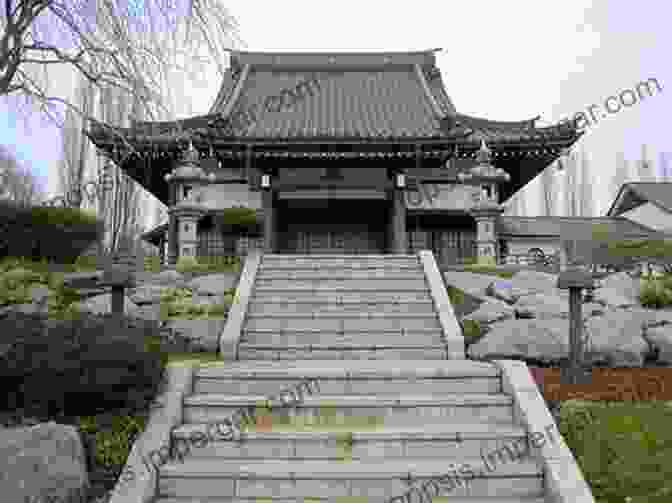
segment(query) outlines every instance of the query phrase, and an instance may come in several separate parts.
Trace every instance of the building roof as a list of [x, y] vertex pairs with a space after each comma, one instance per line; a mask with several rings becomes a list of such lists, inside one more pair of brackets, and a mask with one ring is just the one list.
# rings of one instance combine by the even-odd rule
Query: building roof
[[611, 236], [617, 236], [622, 239], [651, 238], [657, 237], [662, 238], [667, 236], [622, 217], [566, 217], [546, 216], [530, 217], [502, 216], [497, 225], [497, 232], [500, 236], [511, 237], [528, 237], [559, 238], [562, 231], [573, 233], [579, 236], [590, 236], [593, 229], [599, 228]]
[[[458, 113], [444, 86], [434, 52], [430, 50], [415, 52], [346, 53], [287, 53], [233, 52], [219, 92], [209, 113], [177, 121], [153, 122], [134, 122], [131, 128], [120, 128], [93, 120], [84, 132], [95, 145], [116, 161], [125, 172], [167, 205], [170, 190], [162, 177], [173, 168], [172, 164], [189, 138], [205, 160], [214, 153], [221, 160], [233, 159], [234, 164], [248, 155], [252, 158], [302, 159], [345, 158], [406, 158], [411, 160], [418, 156], [432, 160], [424, 166], [438, 167], [445, 159], [473, 159], [483, 139], [492, 150], [494, 164], [510, 173], [511, 181], [500, 188], [503, 201], [528, 183], [556, 159], [562, 150], [574, 144], [582, 134], [575, 125], [565, 123], [543, 128], [536, 127], [536, 118], [504, 122]], [[277, 110], [279, 96], [294, 96], [292, 105]], [[239, 120], [249, 109], [256, 110], [254, 120]]]
[[[561, 140], [574, 142], [580, 135], [577, 129], [565, 126], [535, 127], [536, 118], [509, 122], [494, 121], [458, 113], [443, 84], [440, 72], [436, 66], [434, 51], [415, 52], [347, 53], [283, 53], [233, 52], [218, 95], [208, 114], [180, 121], [162, 122], [136, 122], [131, 129], [114, 128], [126, 135], [149, 137], [156, 141], [186, 131], [205, 134], [214, 120], [222, 127], [217, 132], [238, 139], [302, 139], [306, 138], [399, 139], [443, 139], [460, 138], [477, 145], [482, 138], [489, 143], [520, 143]], [[276, 110], [266, 101], [297, 91], [292, 106]], [[242, 124], [235, 118], [256, 107], [256, 120]], [[296, 88], [300, 83], [314, 83], [312, 93]], [[101, 125], [93, 122], [91, 132], [95, 134]]]
[[610, 216], [621, 213], [644, 202], [650, 202], [668, 212], [672, 213], [672, 182], [629, 182], [622, 185], [607, 214]]

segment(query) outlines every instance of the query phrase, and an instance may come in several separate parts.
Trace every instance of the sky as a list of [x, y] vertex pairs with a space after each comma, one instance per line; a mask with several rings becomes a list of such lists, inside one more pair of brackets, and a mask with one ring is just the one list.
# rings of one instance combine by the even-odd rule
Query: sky
[[[593, 104], [596, 118], [576, 147], [590, 158], [595, 194], [596, 215], [604, 215], [615, 196], [606, 186], [621, 152], [630, 160], [640, 159], [642, 144], [647, 144], [649, 159], [658, 160], [660, 153], [672, 152], [669, 133], [672, 98], [672, 70], [668, 57], [672, 39], [669, 23], [672, 4], [659, 0], [642, 0], [638, 2], [569, 0], [561, 2], [546, 0], [523, 0], [466, 2], [417, 0], [411, 3], [343, 0], [338, 2], [221, 0], [238, 21], [240, 38], [245, 44], [236, 48], [254, 51], [409, 51], [442, 48], [436, 59], [448, 93], [459, 112], [499, 120], [521, 120], [541, 115], [543, 126], [585, 111]], [[42, 179], [51, 193], [56, 190], [56, 167], [61, 156], [60, 131], [28, 107], [18, 116], [7, 104], [7, 100], [0, 100], [0, 142], [14, 152], [21, 163]], [[176, 117], [207, 113], [221, 85], [214, 67], [205, 67], [189, 85], [177, 81], [174, 89], [183, 91]], [[540, 192], [535, 180], [523, 190], [529, 217], [542, 213]], [[632, 101], [638, 83], [654, 77], [663, 89]], [[620, 94], [625, 97], [617, 112], [607, 113], [604, 100]], [[67, 94], [72, 88], [72, 77], [61, 71], [55, 84]], [[615, 108], [616, 98], [609, 103]]]

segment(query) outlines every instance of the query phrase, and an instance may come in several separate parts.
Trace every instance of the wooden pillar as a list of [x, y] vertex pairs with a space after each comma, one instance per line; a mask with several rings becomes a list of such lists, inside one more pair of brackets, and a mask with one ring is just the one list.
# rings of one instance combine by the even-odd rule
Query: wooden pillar
[[406, 254], [407, 252], [406, 214], [406, 208], [404, 202], [404, 191], [400, 189], [395, 189], [393, 195], [393, 206], [392, 231], [393, 253], [402, 254]]
[[274, 199], [272, 190], [267, 189], [262, 192], [262, 198], [264, 222], [264, 251], [267, 253], [275, 253], [276, 241], [276, 209], [274, 206]]

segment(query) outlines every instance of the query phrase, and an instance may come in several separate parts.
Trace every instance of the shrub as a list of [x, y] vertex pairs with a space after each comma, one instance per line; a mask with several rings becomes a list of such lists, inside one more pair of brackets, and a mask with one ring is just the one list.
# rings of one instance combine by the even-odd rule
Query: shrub
[[195, 257], [187, 256], [181, 256], [178, 260], [176, 266], [176, 270], [181, 273], [190, 272], [200, 272], [202, 268], [198, 261]]
[[464, 292], [458, 288], [448, 285], [447, 288], [447, 293], [451, 303], [453, 306], [462, 304], [464, 301]]
[[640, 292], [640, 301], [643, 306], [648, 307], [661, 308], [665, 306], [672, 305], [672, 290], [666, 287], [666, 282], [658, 279], [653, 279], [651, 280], [643, 280]]
[[479, 321], [466, 319], [462, 321], [463, 331], [464, 338], [471, 339], [475, 338], [481, 335], [481, 326]]
[[0, 321], [0, 332], [3, 336], [5, 351], [0, 357], [0, 401], [5, 400], [0, 406], [5, 409], [20, 407], [37, 415], [51, 417], [62, 413], [69, 416], [94, 414], [98, 411], [125, 408], [131, 410], [141, 409], [155, 396], [163, 373], [162, 355], [145, 350], [144, 336], [158, 332], [158, 325], [149, 323], [143, 325], [124, 319], [113, 319], [111, 315], [97, 315], [82, 313], [75, 319], [63, 320], [45, 319], [39, 316], [15, 313]]

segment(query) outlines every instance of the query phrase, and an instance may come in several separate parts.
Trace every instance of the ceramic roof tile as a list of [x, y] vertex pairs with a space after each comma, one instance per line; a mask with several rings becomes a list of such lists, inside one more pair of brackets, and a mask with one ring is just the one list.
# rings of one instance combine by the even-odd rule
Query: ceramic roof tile
[[590, 230], [591, 226], [597, 224], [602, 227], [611, 235], [638, 237], [658, 235], [657, 232], [624, 218], [616, 217], [560, 217], [552, 216], [530, 217], [502, 216], [498, 223], [497, 232], [506, 235], [559, 237], [562, 229], [566, 226], [576, 226], [577, 230], [582, 235], [587, 235], [581, 230]]
[[672, 183], [656, 182], [630, 182], [626, 185], [631, 188], [634, 192], [642, 198], [657, 204], [668, 211], [672, 212]]

